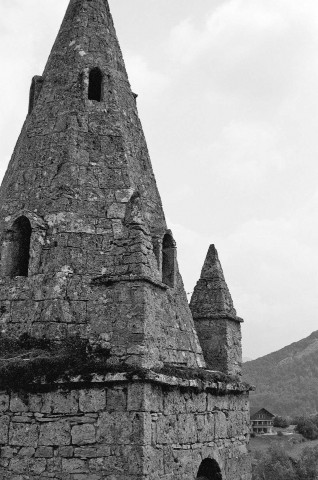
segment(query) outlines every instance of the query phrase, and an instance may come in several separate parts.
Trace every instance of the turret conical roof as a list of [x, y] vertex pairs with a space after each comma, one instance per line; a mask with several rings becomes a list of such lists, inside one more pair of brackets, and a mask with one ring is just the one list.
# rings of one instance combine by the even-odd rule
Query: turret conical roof
[[214, 245], [210, 245], [201, 273], [200, 278], [194, 290], [191, 300], [190, 307], [194, 318], [223, 317], [230, 317], [237, 318], [231, 295], [225, 280], [223, 270], [218, 255], [218, 253]]

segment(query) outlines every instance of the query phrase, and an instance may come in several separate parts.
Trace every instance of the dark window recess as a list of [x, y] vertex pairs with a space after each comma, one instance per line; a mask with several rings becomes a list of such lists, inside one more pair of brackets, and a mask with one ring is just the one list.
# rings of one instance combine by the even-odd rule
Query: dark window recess
[[102, 99], [102, 83], [103, 77], [101, 72], [99, 68], [95, 68], [90, 71], [89, 76], [88, 97], [89, 100], [94, 100], [100, 102]]
[[175, 281], [175, 253], [176, 251], [174, 241], [170, 234], [166, 234], [163, 239], [162, 248], [162, 282], [171, 287], [174, 287]]
[[153, 251], [156, 258], [158, 267], [160, 268], [160, 242], [157, 238], [153, 238], [152, 241], [153, 247]]
[[32, 230], [30, 222], [27, 217], [21, 216], [14, 222], [12, 227], [8, 234], [8, 246], [6, 262], [7, 267], [6, 270], [7, 275], [11, 277], [20, 276], [28, 277], [28, 272], [30, 253], [30, 243]]
[[202, 461], [199, 468], [197, 476], [197, 480], [222, 480], [222, 476], [220, 468], [217, 462], [213, 459], [207, 458]]
[[43, 83], [43, 78], [40, 76], [34, 76], [32, 80], [30, 89], [29, 100], [29, 105], [28, 114], [32, 114], [31, 113], [35, 105], [41, 91]]

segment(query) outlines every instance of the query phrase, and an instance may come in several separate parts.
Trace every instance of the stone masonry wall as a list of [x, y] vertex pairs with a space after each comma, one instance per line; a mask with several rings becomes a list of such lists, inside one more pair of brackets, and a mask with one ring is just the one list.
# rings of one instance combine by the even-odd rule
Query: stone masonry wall
[[228, 318], [217, 318], [211, 318], [195, 319], [195, 324], [201, 345], [208, 368], [221, 371], [228, 374], [241, 374], [242, 366], [241, 328], [241, 324], [239, 320]]
[[[116, 360], [154, 367], [169, 362], [199, 367], [205, 364], [175, 259], [175, 278], [166, 285], [162, 269], [162, 242], [168, 230], [136, 105], [136, 97], [131, 90], [110, 12], [107, 0], [70, 0], [69, 6], [39, 85], [40, 91], [25, 122], [0, 190], [0, 329], [8, 335], [17, 336], [23, 333], [56, 339], [76, 334], [86, 337], [96, 343], [109, 343], [111, 356]], [[12, 257], [15, 222], [23, 217], [30, 222], [31, 230], [28, 276], [15, 276]], [[100, 102], [88, 98], [89, 72], [98, 67], [103, 77]], [[149, 348], [155, 338], [160, 340], [159, 348]], [[156, 319], [154, 324], [146, 315], [149, 310]], [[93, 283], [98, 276], [101, 284]], [[174, 293], [164, 294], [168, 288]], [[174, 345], [170, 345], [172, 336], [175, 340]]]
[[164, 479], [195, 479], [201, 460], [209, 457], [215, 459], [220, 466], [224, 480], [250, 480], [246, 443], [248, 436], [248, 402], [246, 393], [218, 396], [206, 392], [198, 393], [191, 391], [182, 394], [179, 387], [138, 382], [124, 382], [117, 384], [97, 384], [93, 387], [76, 389], [71, 388], [45, 393], [31, 393], [19, 396], [15, 393], [0, 392], [0, 478], [4, 480], [41, 480], [46, 478], [64, 480], [101, 480], [106, 478], [111, 480]]

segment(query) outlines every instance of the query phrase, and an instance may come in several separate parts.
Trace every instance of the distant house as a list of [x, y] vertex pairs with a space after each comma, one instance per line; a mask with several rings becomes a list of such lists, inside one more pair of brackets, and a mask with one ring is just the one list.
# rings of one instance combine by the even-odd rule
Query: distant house
[[268, 411], [267, 409], [258, 407], [251, 407], [250, 412], [250, 424], [251, 432], [262, 434], [267, 433], [272, 433], [273, 429], [273, 420], [275, 415]]

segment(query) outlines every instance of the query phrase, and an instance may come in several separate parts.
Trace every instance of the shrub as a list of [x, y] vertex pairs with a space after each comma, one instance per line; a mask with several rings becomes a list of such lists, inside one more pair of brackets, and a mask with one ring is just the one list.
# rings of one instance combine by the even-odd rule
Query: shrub
[[279, 416], [275, 416], [273, 420], [273, 426], [276, 427], [283, 428], [287, 428], [290, 424], [290, 420], [286, 418]]
[[253, 480], [318, 480], [318, 450], [317, 446], [312, 448], [307, 447], [302, 452], [298, 460], [289, 457], [281, 445], [276, 444], [272, 446], [265, 452], [257, 452], [255, 458], [257, 462], [253, 468]]
[[317, 480], [318, 476], [318, 447], [311, 448], [307, 447], [303, 451], [299, 460], [296, 466], [296, 470], [298, 474], [299, 479], [304, 480]]
[[296, 431], [304, 436], [306, 439], [313, 440], [318, 438], [318, 427], [311, 418], [306, 417], [302, 417], [298, 419], [298, 422], [296, 426]]
[[293, 461], [289, 458], [287, 454], [280, 445], [274, 445], [269, 448], [265, 454], [259, 455], [258, 463], [254, 466], [253, 473], [253, 480], [299, 480]]

